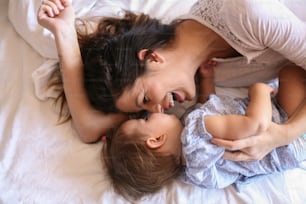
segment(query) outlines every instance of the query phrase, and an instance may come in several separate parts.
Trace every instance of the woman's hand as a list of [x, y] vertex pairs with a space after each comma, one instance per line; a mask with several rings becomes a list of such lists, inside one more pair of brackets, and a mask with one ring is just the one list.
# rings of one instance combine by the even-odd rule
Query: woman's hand
[[73, 7], [72, 6], [69, 2], [68, 0], [43, 0], [37, 14], [37, 19], [39, 24], [44, 27], [51, 31], [54, 34], [64, 29], [66, 29], [70, 27], [74, 27], [75, 16]]
[[243, 161], [260, 160], [275, 148], [283, 145], [289, 143], [286, 141], [286, 137], [282, 137], [286, 132], [286, 125], [279, 125], [272, 122], [268, 130], [258, 135], [249, 137], [242, 139], [233, 141], [215, 138], [212, 139], [211, 142], [219, 146], [223, 147], [227, 150], [224, 154], [224, 159], [235, 161]]

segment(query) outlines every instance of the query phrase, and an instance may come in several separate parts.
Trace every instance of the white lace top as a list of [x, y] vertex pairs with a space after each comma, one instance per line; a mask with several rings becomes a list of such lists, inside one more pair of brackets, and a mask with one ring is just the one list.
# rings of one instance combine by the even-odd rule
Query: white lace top
[[193, 19], [208, 27], [224, 38], [228, 43], [242, 55], [242, 57], [229, 58], [225, 59], [213, 59], [219, 63], [217, 70], [215, 68], [216, 84], [220, 86], [247, 86], [257, 81], [267, 81], [276, 77], [279, 70], [286, 64], [292, 62], [306, 69], [306, 23], [301, 20], [296, 16], [283, 4], [278, 0], [200, 0], [192, 6], [190, 13], [181, 17], [183, 19]]

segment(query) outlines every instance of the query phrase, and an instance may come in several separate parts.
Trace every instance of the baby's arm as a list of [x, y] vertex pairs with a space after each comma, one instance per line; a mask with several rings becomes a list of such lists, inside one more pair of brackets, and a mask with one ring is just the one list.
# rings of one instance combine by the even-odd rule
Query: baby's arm
[[74, 25], [74, 10], [68, 1], [60, 0], [52, 0], [48, 1], [44, 1], [41, 6], [38, 12], [38, 22], [44, 27], [50, 30], [54, 35], [58, 53], [59, 54], [64, 90], [72, 120], [79, 134], [82, 141], [87, 143], [96, 141], [102, 134], [104, 134], [125, 118], [125, 116], [117, 114], [104, 114], [96, 110], [91, 106], [86, 94], [83, 84], [83, 69], [81, 55], [77, 38], [77, 34]]
[[207, 131], [211, 133], [214, 137], [233, 140], [251, 136], [259, 133], [263, 131], [267, 130], [270, 125], [272, 117], [271, 96], [270, 96], [273, 89], [269, 86], [265, 84], [261, 83], [256, 83], [250, 87], [249, 92], [250, 102], [247, 108], [245, 115], [217, 115], [209, 116], [205, 117], [205, 124]]
[[263, 83], [254, 83], [249, 89], [249, 97], [250, 101], [247, 108], [245, 116], [251, 119], [255, 126], [257, 126], [259, 131], [256, 133], [264, 131], [269, 127], [272, 120], [272, 109], [271, 98], [271, 94], [275, 90], [271, 87]]

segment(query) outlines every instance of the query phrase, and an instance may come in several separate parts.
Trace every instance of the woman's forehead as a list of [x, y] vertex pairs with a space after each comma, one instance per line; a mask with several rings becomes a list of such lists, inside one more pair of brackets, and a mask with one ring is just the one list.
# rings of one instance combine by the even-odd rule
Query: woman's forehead
[[140, 78], [138, 78], [132, 86], [126, 88], [121, 95], [116, 101], [116, 107], [120, 110], [124, 112], [137, 112], [141, 110], [138, 104], [139, 102], [139, 97], [144, 91], [143, 83], [141, 82], [144, 81]]

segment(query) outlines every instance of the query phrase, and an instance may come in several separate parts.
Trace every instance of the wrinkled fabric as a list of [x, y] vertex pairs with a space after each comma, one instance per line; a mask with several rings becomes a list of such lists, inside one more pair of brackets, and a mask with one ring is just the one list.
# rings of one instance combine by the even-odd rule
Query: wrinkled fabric
[[[185, 127], [181, 137], [183, 153], [186, 162], [185, 171], [181, 178], [184, 182], [206, 188], [224, 188], [234, 183], [239, 187], [257, 178], [262, 175], [279, 172], [297, 167], [299, 167], [299, 162], [306, 159], [306, 141], [303, 137], [286, 146], [280, 147], [275, 149], [260, 161], [236, 162], [222, 159], [225, 149], [209, 142], [212, 136], [205, 128], [204, 120], [206, 116], [213, 115], [240, 114], [244, 114], [249, 101], [248, 99], [242, 99], [225, 96], [210, 95], [209, 99], [204, 105], [197, 104], [194, 110], [187, 114], [183, 120]], [[273, 99], [272, 113], [273, 115], [272, 120], [277, 123], [283, 123], [287, 118], [285, 113], [278, 105]]]

